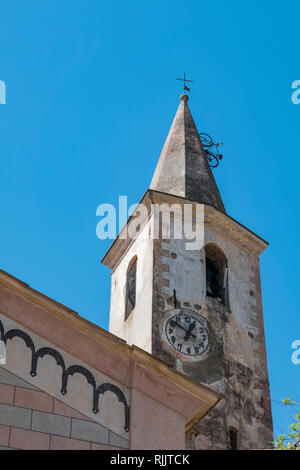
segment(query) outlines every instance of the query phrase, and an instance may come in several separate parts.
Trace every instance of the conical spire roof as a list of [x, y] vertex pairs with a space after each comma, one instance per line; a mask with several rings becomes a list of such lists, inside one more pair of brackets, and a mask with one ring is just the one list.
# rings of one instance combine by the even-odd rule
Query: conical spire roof
[[196, 127], [188, 105], [188, 96], [184, 93], [180, 98], [180, 103], [157, 165], [150, 187], [150, 189], [167, 193], [183, 197], [197, 202], [210, 204], [225, 213], [226, 212], [216, 183], [198, 132]]

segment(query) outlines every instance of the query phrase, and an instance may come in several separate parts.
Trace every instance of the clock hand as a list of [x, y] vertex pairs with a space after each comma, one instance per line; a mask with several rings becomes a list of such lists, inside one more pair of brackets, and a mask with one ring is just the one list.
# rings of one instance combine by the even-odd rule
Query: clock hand
[[[172, 327], [177, 326], [178, 326], [183, 329], [187, 334], [188, 330], [185, 329], [187, 328], [184, 328], [181, 324], [176, 321], [172, 320], [169, 321]], [[189, 336], [192, 336], [193, 338], [197, 337], [193, 334], [191, 332]]]
[[193, 333], [191, 333], [194, 328], [196, 324], [195, 320], [194, 322], [191, 323], [187, 331], [186, 330], [186, 334], [184, 338], [185, 341], [188, 340], [191, 335], [195, 337], [195, 336], [191, 334]]

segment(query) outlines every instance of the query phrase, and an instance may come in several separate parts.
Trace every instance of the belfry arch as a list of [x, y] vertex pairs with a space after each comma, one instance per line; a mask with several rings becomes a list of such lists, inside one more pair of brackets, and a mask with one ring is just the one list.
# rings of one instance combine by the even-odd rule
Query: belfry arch
[[222, 250], [214, 243], [209, 243], [204, 247], [205, 253], [205, 267], [206, 289], [206, 294], [208, 297], [217, 298], [227, 307], [229, 307], [228, 284], [228, 262], [226, 257]]

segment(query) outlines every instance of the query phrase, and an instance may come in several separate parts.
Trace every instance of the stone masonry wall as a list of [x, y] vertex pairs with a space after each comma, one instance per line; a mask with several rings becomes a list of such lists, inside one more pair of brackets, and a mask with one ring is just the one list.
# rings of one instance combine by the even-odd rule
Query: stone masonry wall
[[128, 442], [107, 428], [93, 421], [55, 398], [33, 386], [0, 366], [0, 449], [51, 450], [103, 450], [128, 448]]
[[[230, 448], [229, 430], [231, 426], [238, 430], [238, 448], [244, 449], [272, 447], [272, 420], [265, 346], [261, 291], [259, 272], [259, 257], [252, 249], [251, 244], [241, 238], [237, 240], [234, 223], [223, 229], [221, 224], [215, 224], [216, 220], [206, 218], [204, 225], [198, 228], [203, 231], [203, 246], [198, 250], [186, 250], [185, 239], [154, 240], [152, 353], [184, 374], [222, 394], [224, 398], [197, 426], [196, 449], [223, 449]], [[164, 317], [170, 310], [183, 307], [195, 311], [208, 322], [211, 341], [210, 353], [200, 360], [185, 359], [169, 347], [162, 339], [161, 327]], [[209, 243], [213, 243], [222, 250], [228, 262], [229, 307], [225, 307], [219, 300], [206, 297], [205, 260], [204, 246]], [[224, 217], [215, 210], [215, 217]]]

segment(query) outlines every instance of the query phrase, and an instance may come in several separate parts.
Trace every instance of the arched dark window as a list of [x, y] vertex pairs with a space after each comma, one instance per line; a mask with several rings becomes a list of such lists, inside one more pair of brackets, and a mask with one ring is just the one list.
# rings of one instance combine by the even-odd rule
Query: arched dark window
[[127, 319], [134, 308], [136, 303], [136, 275], [137, 259], [135, 256], [131, 261], [128, 268], [126, 279], [126, 284], [125, 307], [125, 320]]
[[217, 298], [226, 306], [229, 307], [228, 300], [228, 273], [227, 260], [223, 252], [214, 244], [209, 244], [205, 246], [206, 268], [206, 295], [210, 297]]

